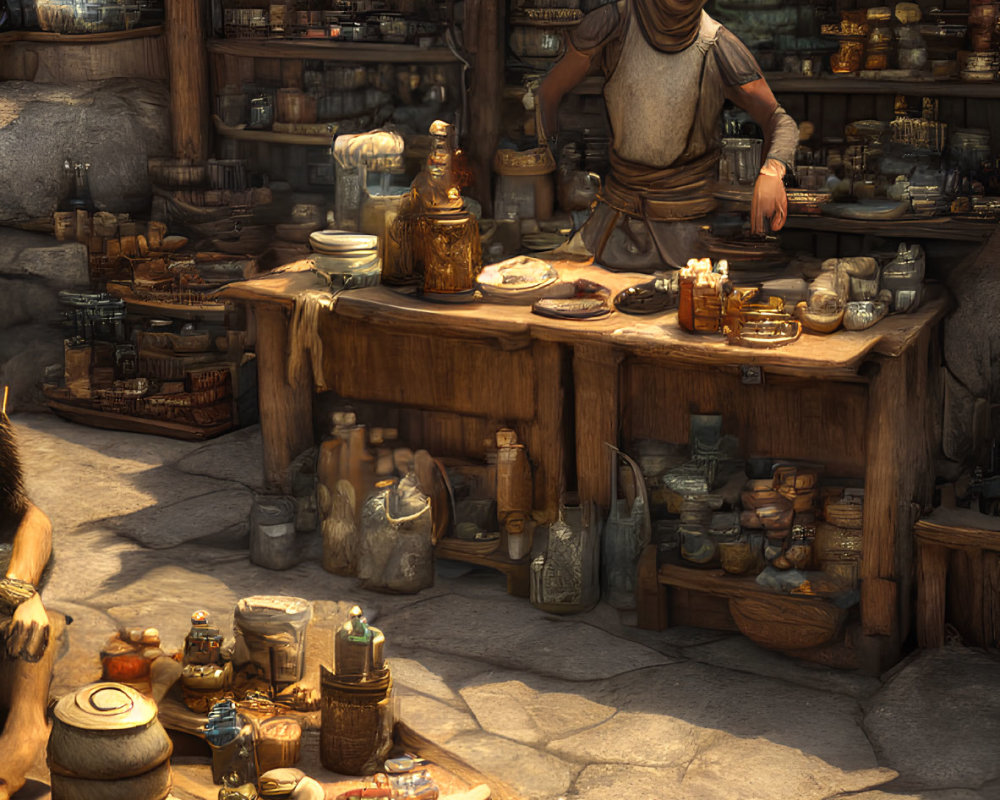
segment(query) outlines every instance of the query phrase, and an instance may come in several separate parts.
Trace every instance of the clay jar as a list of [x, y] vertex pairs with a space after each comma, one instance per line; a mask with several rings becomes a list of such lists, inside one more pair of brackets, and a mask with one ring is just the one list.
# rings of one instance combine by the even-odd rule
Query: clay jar
[[161, 800], [168, 795], [171, 783], [169, 760], [172, 750], [171, 742], [157, 718], [156, 703], [124, 684], [105, 682], [89, 685], [63, 697], [54, 708], [52, 731], [48, 746], [48, 758], [52, 774], [52, 796], [69, 800]]

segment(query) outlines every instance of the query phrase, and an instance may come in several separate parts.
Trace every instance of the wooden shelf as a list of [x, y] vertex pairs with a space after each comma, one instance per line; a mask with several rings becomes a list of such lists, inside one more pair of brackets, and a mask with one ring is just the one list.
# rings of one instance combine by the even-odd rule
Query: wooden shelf
[[273, 144], [285, 144], [330, 147], [333, 132], [326, 134], [298, 134], [279, 132], [268, 130], [254, 130], [227, 126], [217, 115], [213, 115], [213, 122], [217, 133], [222, 136], [240, 141], [246, 141], [265, 142]]
[[243, 57], [306, 59], [353, 62], [426, 63], [458, 63], [458, 59], [448, 48], [424, 48], [409, 44], [374, 43], [311, 39], [215, 39], [208, 42], [208, 52]]
[[71, 399], [66, 400], [50, 395], [47, 400], [48, 407], [56, 414], [68, 420], [93, 427], [145, 434], [165, 436], [186, 441], [202, 441], [230, 431], [233, 427], [232, 421], [203, 426], [169, 420], [141, 417], [99, 410], [86, 402]]
[[446, 536], [438, 541], [435, 547], [435, 556], [494, 569], [504, 574], [507, 579], [507, 590], [509, 594], [520, 597], [529, 597], [529, 581], [530, 559], [526, 558], [520, 561], [513, 561], [504, 553], [499, 548], [491, 553], [485, 554], [470, 552], [462, 548], [460, 543]]
[[[987, 99], [1000, 99], [1000, 81], [990, 82], [970, 82], [951, 79], [947, 80], [885, 80], [861, 78], [850, 76], [828, 76], [811, 78], [783, 73], [769, 73], [764, 76], [774, 93], [838, 94], [858, 93], [865, 94], [901, 94], [915, 96], [956, 96]], [[603, 92], [604, 78], [600, 76], [588, 76], [572, 90], [575, 94], [598, 95]]]
[[789, 216], [785, 226], [785, 230], [801, 230], [853, 234], [863, 234], [893, 238], [933, 239], [954, 241], [985, 242], [997, 227], [997, 221], [958, 219], [950, 217], [912, 218], [893, 220], [859, 220], [820, 216]]
[[62, 34], [50, 32], [25, 30], [17, 30], [0, 33], [0, 45], [21, 41], [57, 43], [64, 44], [85, 44], [108, 43], [134, 39], [159, 36], [164, 34], [164, 26], [158, 25], [120, 31], [85, 34]]
[[805, 77], [783, 73], [771, 73], [764, 76], [774, 93], [822, 93], [901, 94], [915, 96], [958, 96], [971, 98], [1000, 99], [1000, 82], [970, 82], [951, 79], [945, 80], [886, 80], [863, 78], [848, 75], [842, 76]]

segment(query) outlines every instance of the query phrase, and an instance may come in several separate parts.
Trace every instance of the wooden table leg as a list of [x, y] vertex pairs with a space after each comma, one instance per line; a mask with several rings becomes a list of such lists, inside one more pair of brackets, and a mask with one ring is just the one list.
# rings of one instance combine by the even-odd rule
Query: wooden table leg
[[564, 373], [562, 346], [551, 342], [533, 342], [532, 349], [536, 378], [535, 417], [527, 427], [525, 441], [531, 459], [536, 466], [534, 494], [534, 508], [543, 522], [554, 522], [558, 516], [560, 493], [567, 489], [568, 436], [565, 428], [564, 413], [567, 377]]
[[668, 588], [659, 582], [657, 564], [657, 548], [655, 544], [650, 544], [644, 550], [640, 558], [638, 566], [637, 595], [638, 628], [649, 630], [663, 630], [669, 626], [668, 597]]
[[312, 377], [308, 361], [304, 358], [297, 372], [289, 379], [287, 372], [289, 348], [289, 319], [283, 308], [266, 304], [255, 304], [254, 309], [256, 324], [256, 348], [258, 372], [258, 394], [261, 424], [265, 478], [268, 487], [288, 493], [291, 489], [288, 467], [299, 454], [313, 445], [312, 398]]
[[918, 643], [920, 647], [930, 648], [943, 646], [944, 642], [945, 610], [946, 606], [946, 585], [949, 555], [949, 550], [945, 546], [918, 540], [917, 587], [917, 604], [916, 623]]
[[573, 367], [577, 472], [577, 484], [581, 500], [595, 502], [604, 509], [610, 508], [610, 485], [611, 454], [605, 443], [619, 446], [620, 378], [619, 369], [623, 355], [609, 346], [580, 345], [574, 348]]

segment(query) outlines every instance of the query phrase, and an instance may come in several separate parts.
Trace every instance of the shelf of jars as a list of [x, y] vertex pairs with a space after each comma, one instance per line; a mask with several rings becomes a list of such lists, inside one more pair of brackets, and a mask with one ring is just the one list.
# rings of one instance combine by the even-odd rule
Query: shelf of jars
[[208, 41], [208, 51], [213, 53], [251, 58], [293, 58], [351, 62], [421, 63], [425, 64], [458, 63], [460, 59], [447, 47], [424, 47], [414, 44], [379, 42], [354, 42], [335, 39], [247, 39], [217, 39]]

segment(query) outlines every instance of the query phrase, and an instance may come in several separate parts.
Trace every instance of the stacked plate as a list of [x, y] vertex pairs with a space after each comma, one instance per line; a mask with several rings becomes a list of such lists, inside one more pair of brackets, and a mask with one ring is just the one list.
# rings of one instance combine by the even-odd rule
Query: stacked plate
[[949, 201], [938, 184], [924, 185], [911, 184], [908, 190], [913, 213], [917, 216], [935, 216], [945, 214], [949, 211]]
[[377, 251], [378, 245], [378, 236], [338, 230], [322, 230], [312, 232], [309, 237], [310, 244], [314, 252], [325, 255], [339, 256], [352, 255], [360, 255]]
[[381, 274], [381, 260], [378, 253], [378, 236], [337, 230], [314, 231], [308, 238], [315, 255], [314, 260], [317, 270], [326, 276], [333, 290], [350, 289], [379, 284]]

